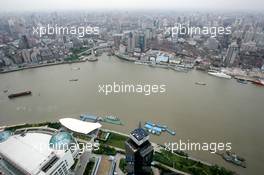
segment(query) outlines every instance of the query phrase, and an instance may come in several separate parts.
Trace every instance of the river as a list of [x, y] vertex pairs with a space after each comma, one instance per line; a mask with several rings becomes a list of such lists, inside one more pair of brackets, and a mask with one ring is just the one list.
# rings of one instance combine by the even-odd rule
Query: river
[[[151, 136], [152, 141], [163, 144], [167, 142], [176, 142], [180, 140], [202, 143], [221, 142], [232, 142], [232, 150], [247, 159], [247, 168], [241, 168], [226, 162], [220, 157], [205, 151], [191, 151], [190, 155], [213, 164], [217, 163], [240, 174], [253, 175], [262, 173], [262, 165], [264, 161], [264, 142], [263, 138], [264, 128], [264, 117], [263, 113], [264, 105], [264, 88], [250, 84], [244, 85], [238, 83], [234, 80], [228, 80], [210, 76], [205, 73], [193, 70], [188, 73], [181, 73], [170, 70], [134, 64], [120, 60], [118, 58], [102, 55], [97, 62], [90, 62], [52, 66], [25, 70], [0, 75], [0, 125], [5, 125], [23, 123], [32, 123], [42, 121], [57, 121], [61, 118], [71, 116], [77, 117], [81, 114], [87, 112], [98, 115], [116, 115], [124, 122], [125, 126], [118, 126], [107, 124], [102, 124], [105, 128], [127, 133], [139, 125], [139, 120], [143, 123], [148, 120], [165, 124], [176, 131], [176, 137], [165, 133], [160, 136]], [[123, 82], [131, 84], [166, 84], [166, 93], [147, 96], [141, 94], [125, 93], [105, 95], [98, 92], [98, 85], [114, 82]], [[7, 96], [10, 93], [27, 90], [31, 90], [33, 95], [10, 100]], [[195, 85], [196, 80], [206, 82], [206, 86]], [[77, 77], [80, 81], [68, 81]], [[4, 92], [8, 88], [8, 94]]]

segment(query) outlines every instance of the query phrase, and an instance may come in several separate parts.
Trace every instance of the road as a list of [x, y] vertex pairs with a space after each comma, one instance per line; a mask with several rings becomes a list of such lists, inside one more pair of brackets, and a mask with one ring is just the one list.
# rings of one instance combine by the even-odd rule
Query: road
[[76, 175], [83, 175], [84, 172], [87, 164], [89, 161], [90, 155], [89, 157], [90, 153], [86, 151], [87, 152], [85, 152], [81, 155], [76, 167], [75, 174]]
[[121, 170], [119, 167], [120, 161], [120, 159], [125, 158], [125, 156], [121, 154], [118, 153], [118, 155], [117, 153], [115, 159], [116, 157], [116, 170], [114, 171], [116, 171], [118, 175], [125, 175]]

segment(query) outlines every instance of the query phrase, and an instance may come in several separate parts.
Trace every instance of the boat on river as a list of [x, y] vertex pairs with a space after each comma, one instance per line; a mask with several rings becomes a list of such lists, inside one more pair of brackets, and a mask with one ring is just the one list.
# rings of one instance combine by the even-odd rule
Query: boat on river
[[231, 79], [232, 77], [231, 76], [226, 74], [222, 72], [214, 71], [209, 71], [208, 74], [214, 76], [227, 79]]
[[8, 95], [8, 99], [9, 97], [10, 99], [18, 97], [31, 95], [33, 93], [30, 91], [23, 91], [25, 92], [21, 92]]
[[203, 86], [207, 84], [204, 82], [195, 82], [196, 85], [203, 85]]
[[78, 81], [80, 79], [71, 79], [68, 81]]
[[258, 79], [251, 82], [253, 83], [253, 84], [261, 86], [264, 86], [264, 80], [260, 79]]
[[72, 70], [80, 70], [80, 67], [73, 67]]
[[98, 58], [91, 57], [91, 58], [86, 59], [91, 62], [99, 61], [98, 60]]
[[110, 116], [105, 116], [102, 120], [102, 121], [107, 123], [119, 125], [123, 125], [123, 124], [119, 118], [115, 116], [109, 115]]
[[180, 72], [186, 73], [189, 72], [190, 69], [185, 67], [177, 66], [173, 67], [170, 68], [175, 71]]
[[244, 168], [246, 168], [246, 160], [243, 158], [239, 156], [234, 153], [227, 151], [225, 151], [227, 152], [222, 155], [223, 159], [227, 161], [228, 162], [229, 162], [238, 166], [240, 166]]
[[247, 84], [249, 82], [247, 80], [241, 79], [237, 79], [237, 82], [241, 84]]

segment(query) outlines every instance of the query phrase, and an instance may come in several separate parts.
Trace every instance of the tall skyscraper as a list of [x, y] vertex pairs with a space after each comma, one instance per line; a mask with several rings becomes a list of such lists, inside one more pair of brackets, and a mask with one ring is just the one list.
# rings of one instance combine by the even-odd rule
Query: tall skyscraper
[[127, 51], [130, 52], [134, 52], [135, 46], [135, 37], [133, 33], [131, 31], [128, 36], [128, 44]]
[[122, 36], [122, 34], [114, 34], [113, 38], [114, 40], [114, 46], [116, 49], [120, 49], [119, 48], [121, 42]]
[[23, 49], [29, 49], [30, 48], [30, 44], [29, 37], [25, 35], [23, 35], [21, 39], [20, 47]]
[[238, 54], [239, 50], [238, 45], [237, 46], [236, 42], [233, 42], [229, 47], [227, 51], [227, 53], [225, 57], [224, 62], [226, 65], [232, 65], [234, 62]]
[[139, 47], [141, 50], [141, 52], [144, 52], [146, 49], [146, 38], [144, 33], [140, 33], [139, 36], [138, 43]]
[[149, 136], [147, 132], [143, 129], [140, 127], [131, 132], [129, 139], [125, 142], [127, 169], [128, 175], [138, 175], [149, 174], [151, 171], [151, 164], [153, 157], [153, 151], [154, 153], [153, 147], [149, 141]]

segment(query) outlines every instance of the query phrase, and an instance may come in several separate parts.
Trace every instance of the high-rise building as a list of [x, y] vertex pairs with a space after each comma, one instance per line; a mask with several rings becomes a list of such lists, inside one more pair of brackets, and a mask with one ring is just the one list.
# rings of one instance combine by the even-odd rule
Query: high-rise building
[[119, 48], [121, 42], [122, 36], [122, 34], [116, 34], [113, 36], [114, 42], [114, 46], [116, 49], [120, 49]]
[[129, 52], [133, 52], [135, 48], [135, 37], [133, 33], [131, 31], [128, 36], [128, 42], [127, 46], [128, 44], [127, 51]]
[[128, 175], [138, 175], [149, 174], [151, 171], [151, 163], [153, 159], [153, 151], [154, 153], [153, 147], [149, 141], [149, 136], [147, 132], [143, 129], [140, 127], [131, 132], [129, 139], [125, 142], [127, 169]]
[[248, 42], [252, 41], [254, 37], [254, 32], [252, 28], [251, 30], [246, 32], [244, 38], [244, 42]]
[[238, 54], [239, 50], [238, 45], [237, 46], [236, 42], [233, 42], [229, 47], [227, 51], [227, 53], [225, 57], [224, 62], [226, 65], [232, 65], [234, 62]]
[[138, 40], [138, 45], [142, 53], [143, 52], [146, 50], [146, 38], [144, 33], [140, 33], [138, 37], [139, 37]]
[[0, 133], [0, 158], [2, 162], [2, 167], [4, 172], [9, 172], [10, 174], [23, 175], [65, 175], [70, 173], [70, 168], [74, 163], [74, 159], [77, 157], [79, 150], [72, 147], [78, 143], [76, 141], [69, 132], [56, 132], [52, 133], [52, 130], [47, 129], [45, 132], [40, 130], [38, 131], [25, 131], [19, 134], [12, 135], [12, 133], [8, 131], [4, 131]]
[[29, 37], [25, 35], [23, 35], [21, 39], [20, 47], [23, 49], [29, 49], [30, 48], [30, 44]]

